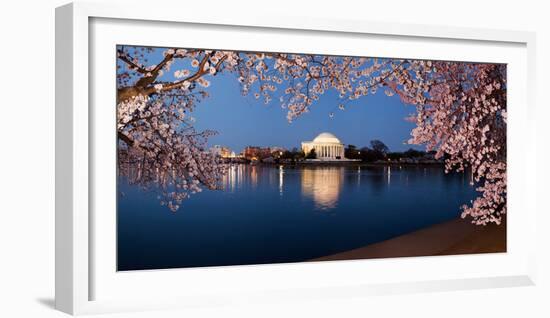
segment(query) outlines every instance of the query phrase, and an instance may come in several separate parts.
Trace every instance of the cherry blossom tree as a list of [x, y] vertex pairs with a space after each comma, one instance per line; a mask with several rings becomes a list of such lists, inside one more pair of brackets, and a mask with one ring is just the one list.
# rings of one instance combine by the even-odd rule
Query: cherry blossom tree
[[[206, 151], [207, 139], [216, 132], [210, 131], [197, 132], [193, 125], [194, 120], [189, 114], [201, 99], [207, 97], [207, 93], [197, 88], [195, 81], [204, 86], [208, 86], [200, 77], [210, 69], [203, 65], [188, 80], [178, 84], [159, 81], [165, 71], [170, 70], [170, 65], [174, 59], [198, 54], [184, 50], [167, 50], [162, 61], [156, 65], [145, 65], [147, 53], [153, 49], [118, 47], [117, 52], [119, 62], [117, 78], [118, 93], [117, 98], [117, 115], [118, 157], [119, 173], [127, 177], [130, 183], [137, 184], [147, 189], [158, 190], [161, 204], [166, 204], [172, 211], [176, 211], [184, 199], [195, 193], [202, 191], [202, 187], [218, 189], [225, 168], [214, 155]], [[166, 87], [173, 85], [172, 90]]]
[[477, 182], [483, 183], [477, 190], [482, 194], [468, 207], [463, 207], [463, 216], [471, 216], [476, 224], [498, 223], [506, 210], [506, 165], [505, 161], [506, 99], [505, 66], [501, 65], [351, 57], [326, 56], [306, 54], [264, 53], [167, 48], [163, 50], [162, 60], [149, 62], [153, 52], [158, 49], [141, 47], [119, 46], [117, 50], [118, 64], [117, 124], [119, 144], [119, 171], [131, 181], [148, 189], [152, 185], [161, 185], [161, 201], [175, 211], [186, 197], [204, 188], [217, 189], [226, 167], [206, 149], [207, 138], [216, 133], [212, 131], [197, 132], [193, 125], [194, 120], [190, 114], [201, 99], [208, 97], [207, 89], [215, 76], [224, 72], [234, 74], [240, 83], [243, 95], [251, 94], [267, 103], [276, 100], [287, 113], [287, 121], [292, 121], [309, 110], [321, 96], [330, 90], [337, 91], [341, 102], [339, 108], [344, 110], [348, 101], [377, 93], [380, 88], [389, 96], [398, 95], [404, 103], [416, 106], [415, 122], [417, 126], [412, 132], [410, 143], [424, 144], [439, 157], [446, 156], [446, 170], [461, 170], [470, 166]]
[[416, 125], [411, 134], [410, 143], [427, 145], [428, 150], [436, 150], [436, 157], [446, 156], [446, 170], [464, 171], [465, 167], [470, 168], [476, 182], [482, 183], [477, 189], [481, 194], [469, 206], [463, 205], [462, 217], [471, 216], [474, 223], [484, 225], [492, 222], [500, 224], [502, 217], [506, 212], [506, 103], [506, 66], [499, 64], [487, 64], [444, 62], [417, 62], [413, 68], [414, 73], [408, 72], [397, 81], [388, 84], [407, 103], [416, 105], [416, 114], [410, 118]]

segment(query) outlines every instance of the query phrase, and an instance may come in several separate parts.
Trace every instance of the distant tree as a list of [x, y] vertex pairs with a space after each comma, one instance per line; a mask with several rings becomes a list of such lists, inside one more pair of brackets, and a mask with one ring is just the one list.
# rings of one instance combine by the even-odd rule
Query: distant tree
[[360, 157], [359, 153], [355, 145], [350, 144], [350, 145], [347, 146], [344, 151], [344, 156], [349, 159], [359, 159]]
[[384, 154], [378, 151], [375, 151], [367, 147], [363, 147], [360, 151], [360, 155], [359, 156], [362, 161], [367, 162], [376, 162], [376, 161], [384, 159]]
[[293, 152], [286, 150], [282, 153], [281, 159], [293, 159], [294, 157], [294, 156]]
[[298, 149], [294, 147], [291, 151], [287, 150], [285, 150], [281, 156], [281, 159], [291, 160], [293, 161], [297, 161], [301, 160], [305, 158], [305, 155], [303, 151]]
[[414, 158], [423, 157], [426, 153], [427, 152], [416, 150], [411, 148], [409, 149], [403, 153], [403, 156], [409, 158]]
[[398, 160], [403, 157], [403, 153], [399, 152], [389, 152], [388, 154], [387, 152], [386, 158], [390, 159], [391, 160]]
[[316, 159], [317, 157], [316, 153], [314, 148], [312, 148], [308, 154], [307, 154], [305, 158], [308, 159]]
[[378, 140], [372, 140], [370, 143], [372, 150], [379, 152], [385, 155], [386, 154], [389, 152], [389, 149], [382, 141]]

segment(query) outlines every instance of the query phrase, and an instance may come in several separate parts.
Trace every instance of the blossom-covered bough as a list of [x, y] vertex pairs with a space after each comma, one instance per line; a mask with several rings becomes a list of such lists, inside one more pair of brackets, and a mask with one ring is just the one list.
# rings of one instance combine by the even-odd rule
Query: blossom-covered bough
[[427, 145], [428, 150], [435, 150], [438, 158], [445, 157], [446, 171], [470, 169], [479, 187], [480, 195], [468, 206], [463, 206], [463, 217], [470, 216], [475, 224], [499, 223], [506, 210], [506, 69], [505, 65], [452, 62], [329, 56], [306, 54], [264, 53], [169, 48], [165, 49], [125, 46], [118, 46], [117, 51], [118, 62], [117, 81], [117, 131], [119, 143], [119, 170], [130, 182], [159, 190], [161, 203], [176, 211], [184, 199], [205, 187], [211, 189], [218, 189], [226, 167], [206, 149], [208, 137], [216, 133], [212, 131], [195, 131], [191, 114], [201, 99], [208, 97], [206, 89], [213, 78], [223, 73], [233, 73], [240, 83], [243, 95], [251, 94], [267, 103], [275, 100], [286, 111], [288, 121], [292, 121], [308, 111], [322, 95], [331, 90], [337, 91], [340, 102], [339, 108], [343, 110], [347, 101], [375, 94], [381, 89], [389, 96], [397, 95], [404, 103], [414, 105], [417, 111], [409, 118], [417, 124], [408, 143]]
[[424, 62], [418, 62], [410, 69], [415, 72], [411, 80], [403, 79], [397, 83], [402, 88], [397, 88], [395, 83], [388, 84], [402, 97], [404, 102], [416, 105], [416, 114], [409, 118], [417, 124], [408, 143], [427, 145], [428, 150], [436, 150], [436, 157], [445, 157], [446, 171], [454, 169], [462, 171], [469, 166], [476, 182], [482, 183], [477, 189], [480, 194], [469, 206], [463, 205], [462, 217], [471, 216], [475, 224], [501, 223], [502, 215], [506, 213], [506, 66], [498, 64], [483, 64], [452, 62], [435, 62], [426, 67]]

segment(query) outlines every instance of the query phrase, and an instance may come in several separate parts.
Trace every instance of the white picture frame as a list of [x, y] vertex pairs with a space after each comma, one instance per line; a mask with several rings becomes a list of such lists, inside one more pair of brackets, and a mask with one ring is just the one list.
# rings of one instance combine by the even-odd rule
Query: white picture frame
[[[535, 154], [535, 112], [533, 84], [535, 79], [535, 34], [527, 32], [489, 30], [373, 22], [255, 15], [227, 16], [210, 12], [188, 12], [182, 3], [169, 10], [154, 6], [146, 8], [79, 2], [56, 8], [56, 298], [56, 309], [72, 314], [80, 314], [231, 303], [251, 301], [262, 302], [315, 299], [414, 292], [520, 286], [535, 284], [535, 193], [523, 190], [536, 185], [536, 165], [522, 164]], [[509, 63], [511, 80], [513, 75], [517, 84], [511, 84], [509, 118], [509, 181], [509, 252], [504, 255], [470, 255], [380, 260], [369, 260], [250, 266], [234, 266], [222, 270], [214, 268], [180, 271], [176, 270], [117, 273], [109, 268], [114, 256], [112, 252], [113, 222], [91, 213], [100, 204], [110, 204], [108, 200], [97, 200], [97, 183], [110, 178], [102, 169], [110, 165], [97, 162], [98, 156], [113, 153], [103, 142], [110, 136], [97, 134], [96, 125], [108, 124], [108, 112], [96, 113], [92, 106], [99, 100], [108, 103], [113, 94], [91, 94], [95, 90], [106, 92], [95, 81], [105, 73], [97, 63], [114, 70], [114, 63], [108, 66], [108, 52], [103, 58], [101, 52], [119, 41], [130, 41], [134, 44], [168, 45], [169, 36], [151, 43], [149, 28], [162, 28], [168, 32], [180, 26], [199, 31], [204, 27], [210, 32], [231, 29], [237, 40], [232, 42], [236, 49], [260, 49], [264, 44], [259, 40], [252, 46], [243, 41], [252, 34], [286, 34], [296, 45], [301, 37], [314, 36], [349, 41], [355, 38], [386, 43], [386, 50], [402, 46], [404, 41], [410, 46], [399, 53], [415, 58], [434, 57], [425, 51], [430, 45], [441, 46], [446, 58]], [[187, 281], [186, 290], [179, 294], [167, 286], [166, 293], [147, 293], [147, 289], [156, 289], [179, 279]], [[343, 271], [364, 274], [360, 280], [335, 274]], [[380, 44], [372, 43], [377, 56], [389, 56]], [[108, 233], [102, 241], [92, 234], [99, 228]], [[486, 268], [469, 266], [472, 260], [487, 262]], [[129, 23], [141, 31], [138, 36], [129, 34]], [[395, 275], [381, 274], [381, 268], [393, 268]], [[442, 271], [422, 270], [423, 266], [448, 269]], [[489, 264], [505, 264], [498, 269], [490, 270]], [[315, 49], [330, 54], [330, 47], [319, 47]], [[366, 275], [365, 267], [377, 277]], [[101, 182], [104, 191], [113, 190]], [[349, 46], [350, 53], [362, 54]], [[521, 211], [521, 217], [516, 217], [515, 211]], [[116, 297], [124, 291], [126, 297]], [[284, 283], [286, 276], [291, 283]]]

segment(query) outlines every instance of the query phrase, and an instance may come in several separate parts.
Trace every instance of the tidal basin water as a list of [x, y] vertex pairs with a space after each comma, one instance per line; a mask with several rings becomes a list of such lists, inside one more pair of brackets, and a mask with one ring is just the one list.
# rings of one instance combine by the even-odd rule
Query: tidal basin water
[[442, 166], [295, 166], [235, 165], [224, 178], [223, 190], [202, 192], [194, 195], [183, 203], [180, 209], [174, 213], [160, 204], [155, 193], [143, 191], [128, 184], [122, 177], [119, 181], [118, 211], [117, 222], [118, 270], [132, 270], [293, 262], [305, 261], [364, 246], [458, 217], [461, 205], [468, 203], [477, 195], [467, 173], [445, 174]]

